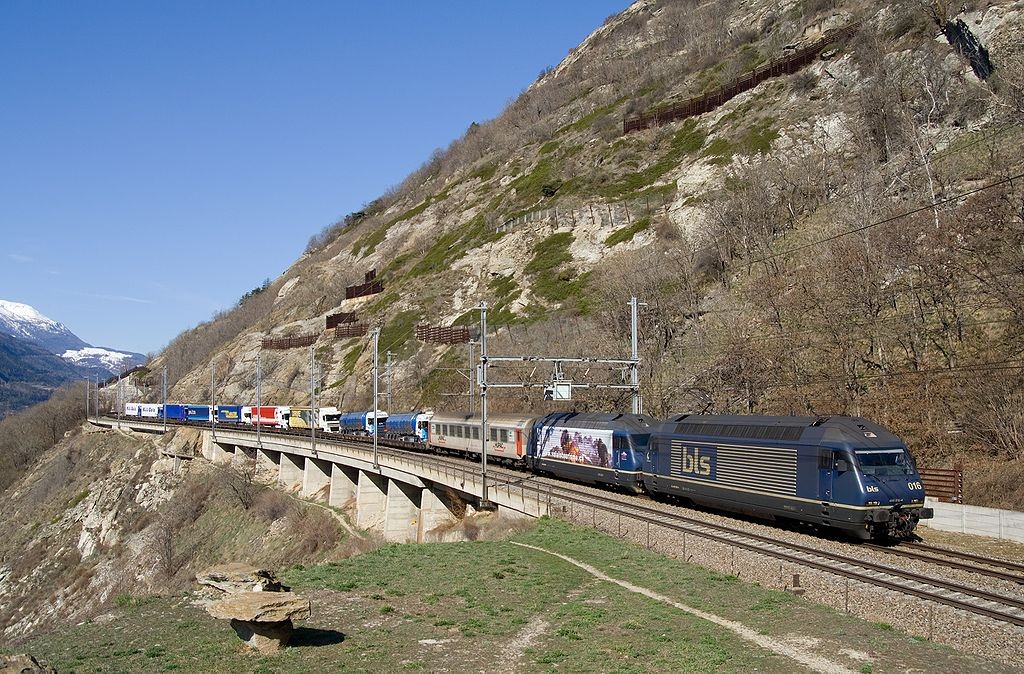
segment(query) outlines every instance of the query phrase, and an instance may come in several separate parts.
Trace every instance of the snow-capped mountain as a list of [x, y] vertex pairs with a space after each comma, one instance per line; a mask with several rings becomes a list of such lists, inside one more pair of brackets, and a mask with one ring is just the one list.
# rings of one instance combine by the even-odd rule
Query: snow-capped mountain
[[105, 379], [145, 362], [145, 355], [101, 347], [95, 347], [82, 340], [64, 325], [44, 315], [30, 305], [0, 299], [0, 332], [28, 341], [53, 353], [81, 371], [83, 375], [96, 376]]
[[81, 368], [105, 378], [124, 371], [145, 362], [145, 356], [136, 353], [124, 352], [98, 347], [89, 346], [79, 349], [70, 349], [60, 354], [61, 358]]
[[47, 317], [30, 305], [0, 299], [0, 330], [13, 336], [32, 341], [53, 353], [60, 354], [68, 350], [82, 349], [89, 346], [62, 324]]

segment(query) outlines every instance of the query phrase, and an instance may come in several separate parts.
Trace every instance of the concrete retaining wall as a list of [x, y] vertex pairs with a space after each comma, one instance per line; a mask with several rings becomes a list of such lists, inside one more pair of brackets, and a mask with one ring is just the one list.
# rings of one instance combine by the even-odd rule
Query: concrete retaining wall
[[934, 509], [934, 518], [920, 523], [934, 529], [986, 536], [1024, 542], [1024, 513], [985, 507], [940, 502], [929, 498], [925, 503]]

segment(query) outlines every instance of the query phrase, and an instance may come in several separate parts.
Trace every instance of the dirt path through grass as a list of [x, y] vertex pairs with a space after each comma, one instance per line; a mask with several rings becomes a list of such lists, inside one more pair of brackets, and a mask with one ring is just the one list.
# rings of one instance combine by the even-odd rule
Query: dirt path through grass
[[705, 620], [712, 622], [729, 630], [741, 638], [780, 655], [790, 658], [816, 671], [831, 674], [853, 674], [852, 670], [821, 656], [797, 648], [791, 644], [783, 644], [757, 632], [741, 624], [672, 600], [668, 597], [625, 581], [610, 577], [594, 567], [561, 554], [539, 547], [513, 541], [513, 545], [545, 553], [559, 558], [583, 570], [601, 580], [615, 584], [634, 593], [638, 593]]

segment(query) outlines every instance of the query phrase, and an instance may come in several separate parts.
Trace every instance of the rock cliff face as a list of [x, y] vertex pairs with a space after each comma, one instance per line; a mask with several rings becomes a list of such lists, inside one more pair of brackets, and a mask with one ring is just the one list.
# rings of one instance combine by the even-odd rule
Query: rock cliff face
[[320, 560], [344, 538], [333, 516], [277, 492], [256, 490], [257, 500], [244, 509], [229, 487], [233, 476], [202, 461], [176, 461], [163, 453], [186, 456], [198, 453], [200, 433], [182, 428], [163, 437], [126, 432], [83, 429], [76, 429], [42, 457], [36, 468], [8, 489], [4, 496], [4, 517], [0, 524], [0, 640], [10, 646], [33, 634], [61, 625], [93, 618], [115, 603], [133, 602], [147, 595], [175, 593], [190, 587], [197, 569], [234, 560], [274, 567], [282, 563]]

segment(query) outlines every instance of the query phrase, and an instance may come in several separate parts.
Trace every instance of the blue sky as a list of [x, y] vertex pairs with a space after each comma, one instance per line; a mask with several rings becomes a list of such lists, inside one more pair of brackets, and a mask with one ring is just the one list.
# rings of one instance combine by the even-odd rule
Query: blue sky
[[143, 352], [156, 351], [181, 331], [234, 304], [245, 291], [281, 273], [300, 255], [312, 233], [379, 195], [464, 131], [471, 122], [492, 118], [545, 67], [556, 64], [607, 17], [627, 7], [628, 0], [519, 0], [515, 2], [293, 2], [81, 1], [3, 0], [0, 11], [0, 298], [30, 304], [93, 344]]

